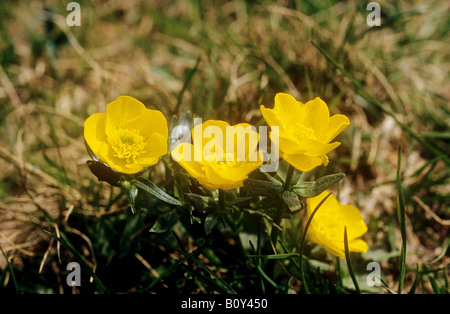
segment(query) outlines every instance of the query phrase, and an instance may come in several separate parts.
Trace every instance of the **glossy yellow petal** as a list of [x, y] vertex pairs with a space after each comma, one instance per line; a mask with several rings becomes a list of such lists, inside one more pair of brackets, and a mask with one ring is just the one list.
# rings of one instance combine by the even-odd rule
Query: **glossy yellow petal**
[[206, 164], [205, 165], [205, 170], [207, 182], [206, 184], [204, 183], [208, 188], [213, 190], [218, 189], [228, 190], [241, 187], [243, 185], [243, 181], [237, 180], [230, 180], [227, 178], [222, 177], [220, 173], [213, 163], [208, 163]]
[[278, 126], [279, 127], [279, 131], [281, 132], [285, 130], [285, 125], [283, 121], [280, 117], [277, 112], [276, 112], [272, 109], [268, 109], [261, 105], [260, 108], [263, 117], [268, 125], [272, 127], [274, 126]]
[[328, 197], [323, 204], [323, 207], [320, 208], [320, 213], [326, 212], [329, 211], [333, 212], [339, 205], [338, 201], [337, 200], [332, 193], [329, 197], [330, 192], [328, 191], [323, 191], [323, 192], [315, 197], [306, 199], [308, 216], [310, 216], [320, 202], [328, 196]]
[[103, 113], [95, 113], [86, 120], [84, 124], [84, 137], [90, 149], [99, 157], [100, 146], [107, 140], [105, 132], [105, 119], [106, 115]]
[[303, 120], [306, 116], [306, 112], [303, 105], [297, 101], [294, 97], [288, 94], [284, 93], [277, 93], [274, 100], [274, 110], [280, 118], [286, 125], [290, 125], [295, 124]]
[[[259, 139], [259, 135], [256, 131], [256, 128], [246, 123], [243, 123], [227, 127], [226, 137], [227, 139], [223, 145], [230, 145], [225, 147], [225, 153], [234, 155], [238, 161], [248, 160], [249, 156], [254, 154], [257, 150]], [[231, 143], [234, 143], [234, 147], [232, 147]]]
[[110, 134], [111, 131], [115, 129], [126, 128], [138, 119], [146, 108], [144, 104], [136, 99], [132, 97], [128, 96], [120, 96], [118, 99], [108, 104], [106, 108], [106, 134]]
[[342, 203], [339, 207], [339, 213], [342, 219], [347, 227], [347, 234], [349, 239], [353, 239], [359, 237], [367, 232], [367, 227], [359, 210], [355, 206], [349, 205], [342, 205]]
[[144, 149], [145, 153], [141, 156], [144, 157], [152, 158], [156, 157], [158, 158], [166, 154], [168, 145], [167, 142], [167, 138], [162, 135], [159, 133], [152, 133], [147, 140], [147, 143]]
[[323, 165], [326, 166], [329, 164], [329, 158], [325, 155], [321, 155], [323, 156], [320, 156], [322, 160]]
[[[313, 230], [308, 230], [308, 238], [313, 242], [320, 245], [327, 251], [336, 256], [341, 258], [345, 258], [345, 249], [343, 240], [343, 236], [341, 240], [337, 240], [332, 238], [328, 238], [322, 234], [318, 233]], [[312, 229], [314, 228], [309, 228]]]
[[325, 132], [329, 122], [329, 112], [328, 107], [324, 101], [318, 97], [314, 98], [316, 99], [307, 102], [304, 105], [306, 116], [303, 122], [304, 125], [312, 128], [316, 136], [319, 137]]
[[[344, 231], [346, 227], [349, 246], [349, 251], [354, 252], [365, 252], [368, 248], [367, 243], [360, 239], [356, 239], [367, 231], [367, 227], [360, 213], [356, 207], [349, 205], [341, 205], [332, 194], [331, 194], [319, 208], [312, 220], [308, 232], [310, 240], [323, 246], [326, 250], [335, 255], [340, 257], [344, 257]], [[315, 197], [307, 199], [307, 214], [309, 218], [318, 205], [330, 192], [325, 191]]]
[[85, 123], [85, 134], [86, 142], [91, 149], [100, 159], [114, 170], [127, 174], [134, 174], [141, 171], [145, 168], [156, 164], [161, 156], [167, 153], [167, 144], [168, 132], [167, 121], [160, 111], [146, 109], [142, 103], [132, 97], [126, 96], [122, 96], [107, 105], [106, 113], [97, 113], [88, 118]]
[[328, 144], [324, 144], [321, 142], [314, 140], [306, 139], [299, 143], [299, 147], [304, 148], [302, 149], [306, 152], [304, 154], [308, 156], [320, 156], [324, 155], [328, 153], [332, 150], [336, 148], [341, 144], [340, 142], [336, 142]]
[[322, 164], [322, 158], [318, 157], [314, 157], [308, 156], [301, 154], [283, 154], [283, 158], [290, 164], [296, 168], [297, 170], [305, 172], [309, 171]]
[[283, 152], [287, 154], [302, 154], [306, 152], [306, 149], [303, 147], [296, 141], [289, 137], [279, 136], [279, 149]]
[[354, 252], [358, 252], [365, 253], [368, 249], [369, 248], [367, 242], [364, 241], [360, 239], [354, 239], [350, 241], [349, 242], [349, 251]]
[[275, 104], [273, 110], [261, 106], [261, 113], [269, 126], [279, 126], [279, 136], [278, 147], [284, 159], [299, 170], [304, 171], [309, 171], [320, 165], [328, 165], [328, 157], [325, 155], [340, 145], [340, 142], [328, 143], [335, 137], [349, 124], [348, 118], [342, 115], [336, 115], [330, 118], [329, 110], [327, 105], [323, 100], [318, 97], [304, 104], [296, 100], [290, 94], [280, 93], [275, 96]]
[[259, 167], [254, 165], [246, 164], [244, 163], [241, 167], [229, 168], [224, 169], [217, 163], [211, 162], [205, 164], [205, 170], [208, 182], [212, 185], [217, 189], [219, 188], [224, 190], [228, 190], [237, 188], [243, 186], [243, 181], [247, 178], [249, 173]]
[[167, 121], [163, 114], [159, 110], [154, 110], [146, 109], [142, 111], [140, 116], [135, 120], [126, 124], [125, 127], [131, 129], [139, 129], [144, 136], [148, 137], [155, 133], [159, 134], [164, 137], [167, 142], [168, 134], [168, 128]]
[[[327, 251], [336, 256], [341, 258], [345, 258], [345, 246], [343, 238], [342, 234], [342, 240], [339, 241], [331, 239], [329, 239], [326, 242], [324, 238], [317, 239], [317, 237], [309, 237], [310, 240], [314, 242], [323, 246]], [[368, 246], [366, 242], [360, 239], [348, 240], [349, 252], [357, 252], [364, 253], [368, 250]]]
[[349, 120], [345, 115], [337, 114], [330, 117], [328, 126], [326, 132], [325, 131], [321, 138], [324, 142], [329, 142], [335, 138], [338, 135], [346, 128], [350, 125], [350, 121]]
[[172, 150], [171, 154], [173, 159], [177, 162], [192, 176], [198, 180], [203, 180], [206, 176], [202, 162], [196, 161], [194, 159], [194, 146], [189, 143], [181, 143]]
[[126, 163], [126, 159], [119, 158], [115, 156], [115, 152], [107, 143], [103, 143], [100, 148], [100, 154], [99, 158], [108, 165], [112, 169], [122, 173], [129, 174], [137, 173], [143, 169], [143, 167], [139, 167], [136, 169], [130, 169], [126, 167], [127, 161]]
[[219, 120], [207, 120], [207, 121], [194, 127], [192, 130], [192, 136], [194, 144], [197, 150], [203, 151], [205, 147], [211, 141], [224, 143], [222, 144], [226, 146], [226, 127], [230, 125], [227, 122]]
[[[244, 123], [231, 126], [224, 121], [218, 120], [209, 120], [202, 124], [195, 126], [192, 131], [193, 140], [193, 144], [181, 143], [171, 153], [173, 158], [206, 188], [210, 190], [222, 189], [225, 190], [234, 189], [242, 186], [249, 173], [255, 170], [262, 164], [262, 160], [258, 158], [260, 154], [256, 149], [258, 143], [259, 137], [258, 133], [248, 124]], [[195, 158], [201, 156], [198, 160]], [[228, 148], [225, 146], [229, 144]]]

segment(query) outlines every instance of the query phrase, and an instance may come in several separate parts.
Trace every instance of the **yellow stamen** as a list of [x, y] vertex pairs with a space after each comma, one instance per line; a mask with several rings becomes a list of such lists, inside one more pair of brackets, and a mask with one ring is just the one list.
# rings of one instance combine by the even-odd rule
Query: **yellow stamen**
[[140, 134], [140, 130], [134, 129], [114, 129], [108, 137], [108, 142], [115, 152], [116, 154], [113, 156], [123, 159], [133, 159], [134, 162], [137, 157], [145, 153], [144, 149], [145, 145], [144, 137]]
[[308, 127], [302, 124], [298, 124], [294, 126], [292, 126], [289, 130], [290, 134], [292, 134], [293, 138], [300, 142], [304, 140], [305, 139], [315, 139], [315, 135], [314, 132], [311, 127]]

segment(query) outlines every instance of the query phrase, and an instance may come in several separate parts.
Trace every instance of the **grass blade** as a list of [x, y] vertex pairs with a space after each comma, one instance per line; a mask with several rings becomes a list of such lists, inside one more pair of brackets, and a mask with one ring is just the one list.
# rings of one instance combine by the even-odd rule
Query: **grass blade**
[[441, 294], [440, 288], [439, 287], [434, 276], [435, 275], [431, 273], [427, 275], [428, 278], [431, 284], [433, 290], [435, 294]]
[[354, 86], [361, 94], [364, 98], [383, 112], [393, 118], [396, 123], [406, 132], [413, 138], [427, 149], [436, 156], [442, 159], [446, 164], [450, 166], [450, 158], [444, 153], [425, 139], [419, 134], [406, 124], [402, 123], [397, 117], [394, 113], [389, 110], [377, 99], [368, 92], [364, 87], [361, 82], [350, 74], [341, 66], [326, 52], [323, 49], [313, 42], [312, 43], [319, 51], [329, 61], [345, 76], [350, 79]]
[[262, 260], [269, 259], [286, 259], [292, 257], [297, 257], [300, 255], [297, 253], [288, 253], [284, 254], [278, 254], [260, 255], [261, 254], [253, 255], [248, 255], [248, 257], [253, 258], [264, 259]]
[[177, 260], [176, 264], [171, 265], [170, 267], [166, 268], [164, 272], [160, 274], [160, 276], [154, 279], [145, 289], [149, 291], [152, 288], [159, 282], [164, 278], [170, 275], [177, 267], [195, 256], [200, 254], [205, 250], [206, 246], [201, 246], [196, 250], [183, 257], [178, 260]]
[[174, 113], [177, 114], [181, 105], [183, 96], [191, 80], [196, 72], [197, 72], [201, 59], [202, 58], [198, 57], [195, 65], [194, 68], [190, 69], [187, 75], [182, 88], [177, 98], [177, 104], [176, 104]]
[[398, 219], [399, 221], [402, 240], [402, 244], [400, 258], [400, 275], [399, 282], [398, 293], [401, 294], [403, 288], [404, 280], [406, 269], [406, 247], [407, 243], [406, 238], [406, 216], [404, 198], [402, 189], [401, 170], [401, 150], [399, 147], [398, 152], [398, 162], [396, 183], [397, 185], [397, 199]]
[[433, 264], [435, 263], [444, 257], [447, 251], [449, 246], [450, 246], [450, 239], [449, 237], [444, 245], [443, 251], [442, 252], [439, 256], [429, 263], [429, 264]]
[[358, 294], [361, 294], [361, 292], [355, 276], [351, 262], [349, 249], [348, 244], [347, 229], [345, 226], [344, 231], [344, 238], [345, 256], [349, 272], [353, 283]]
[[257, 265], [257, 268], [259, 272], [266, 281], [270, 284], [277, 289], [279, 289], [278, 285], [267, 275], [261, 267], [262, 266]]
[[232, 287], [222, 279], [221, 278], [217, 276], [217, 274], [212, 271], [204, 264], [198, 260], [194, 257], [192, 257], [193, 262], [194, 262], [204, 269], [207, 273], [217, 280], [213, 282], [215, 283], [215, 284], [222, 289], [227, 293], [232, 294], [236, 294], [236, 293]]
[[[15, 289], [15, 293], [18, 294], [19, 294], [19, 292], [18, 283], [17, 283], [13, 268], [11, 264], [8, 259], [7, 255], [5, 253], [1, 247], [0, 249], [6, 261], [8, 269], [11, 275], [11, 278], [13, 282]], [[6, 271], [5, 272], [6, 274]]]
[[77, 259], [80, 263], [84, 270], [88, 272], [88, 273], [94, 280], [98, 286], [99, 288], [101, 293], [107, 293], [107, 289], [85, 261], [83, 257], [73, 246], [68, 240], [65, 236], [65, 235], [61, 233], [61, 238], [45, 230], [43, 230], [44, 232], [59, 242], [71, 252]]
[[419, 266], [417, 263], [416, 270], [416, 277], [413, 283], [409, 292], [407, 293], [410, 294], [414, 294], [416, 290], [419, 279], [420, 272], [419, 271]]

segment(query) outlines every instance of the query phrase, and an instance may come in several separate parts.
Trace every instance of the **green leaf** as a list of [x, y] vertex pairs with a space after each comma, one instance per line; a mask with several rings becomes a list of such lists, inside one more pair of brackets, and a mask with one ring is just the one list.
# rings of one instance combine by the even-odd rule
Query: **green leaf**
[[239, 197], [231, 201], [227, 202], [226, 201], [226, 206], [233, 206], [250, 200], [254, 198], [255, 197], [249, 196], [245, 196], [247, 197]]
[[206, 234], [209, 234], [214, 227], [216, 226], [219, 220], [220, 215], [216, 212], [206, 215], [208, 216], [205, 218], [204, 229]]
[[209, 206], [213, 200], [213, 198], [208, 196], [203, 196], [198, 194], [192, 193], [185, 193], [185, 194], [188, 198], [188, 199], [192, 201], [195, 208], [201, 211], [205, 211]]
[[342, 173], [337, 173], [335, 174], [327, 175], [320, 178], [314, 181], [308, 181], [299, 183], [294, 186], [290, 189], [300, 197], [306, 198], [310, 198], [314, 197], [318, 195], [340, 181], [345, 175]]
[[136, 210], [135, 203], [136, 198], [138, 194], [138, 188], [135, 186], [131, 186], [127, 191], [127, 195], [132, 212], [134, 214]]
[[176, 199], [171, 196], [157, 186], [152, 182], [146, 179], [142, 178], [141, 179], [139, 179], [143, 181], [136, 180], [132, 180], [131, 183], [137, 187], [165, 202], [174, 205], [181, 206], [181, 203]]
[[281, 196], [284, 202], [287, 206], [291, 212], [295, 212], [301, 209], [302, 207], [302, 205], [298, 198], [297, 194], [291, 191], [283, 191], [281, 194]]
[[150, 232], [155, 233], [163, 233], [169, 231], [176, 223], [178, 218], [177, 213], [173, 210], [172, 210], [160, 216], [156, 221], [150, 230]]
[[279, 193], [283, 190], [283, 186], [281, 182], [275, 180], [271, 181], [258, 180], [252, 179], [248, 179], [244, 181], [244, 186], [248, 189], [248, 193], [249, 195], [260, 196], [268, 196]]

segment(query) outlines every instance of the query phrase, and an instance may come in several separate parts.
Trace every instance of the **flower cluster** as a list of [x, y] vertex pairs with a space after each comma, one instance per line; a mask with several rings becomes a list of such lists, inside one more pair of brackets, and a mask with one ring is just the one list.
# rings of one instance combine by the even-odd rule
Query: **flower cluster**
[[[158, 163], [161, 157], [168, 153], [168, 127], [166, 118], [160, 111], [147, 109], [143, 103], [129, 96], [122, 96], [107, 105], [105, 113], [95, 113], [85, 121], [84, 138], [89, 151], [94, 159], [115, 173], [127, 176], [137, 176], [145, 169]], [[243, 123], [233, 126], [222, 120], [209, 120], [203, 123], [195, 125], [189, 132], [188, 140], [180, 143], [171, 149], [170, 156], [192, 177], [201, 185], [209, 191], [222, 190], [226, 191], [243, 187], [250, 174], [262, 166], [267, 160], [267, 151], [261, 150], [260, 135], [253, 126]], [[341, 114], [330, 115], [327, 104], [318, 97], [304, 104], [288, 94], [278, 93], [275, 97], [273, 110], [261, 105], [260, 110], [267, 124], [271, 129], [270, 136], [273, 147], [281, 158], [298, 171], [307, 172], [321, 165], [327, 166], [329, 162], [327, 154], [339, 146], [340, 142], [332, 142], [350, 123], [348, 118]], [[321, 206], [310, 225], [309, 239], [318, 244], [334, 255], [344, 258], [344, 243], [343, 236], [344, 228], [348, 229], [349, 251], [363, 252], [367, 251], [367, 244], [358, 238], [366, 232], [367, 228], [357, 208], [350, 205], [342, 205], [333, 197], [329, 197]], [[305, 197], [308, 218], [325, 196], [325, 187], [320, 191], [309, 189]], [[292, 196], [286, 182], [283, 196]], [[154, 195], [169, 198], [165, 193], [153, 190]], [[131, 186], [127, 183], [129, 195], [133, 195]], [[298, 185], [294, 191], [302, 191], [302, 186]]]

